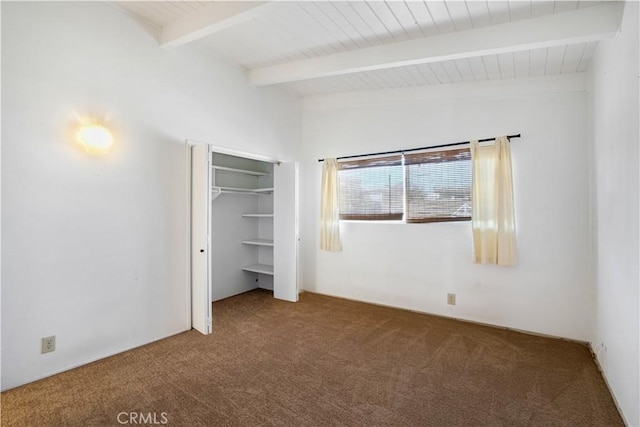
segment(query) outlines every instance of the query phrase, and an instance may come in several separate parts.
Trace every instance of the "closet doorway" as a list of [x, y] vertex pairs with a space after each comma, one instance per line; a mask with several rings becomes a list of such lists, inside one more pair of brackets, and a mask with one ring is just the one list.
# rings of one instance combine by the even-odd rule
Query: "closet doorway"
[[204, 334], [212, 333], [212, 302], [258, 288], [270, 290], [275, 298], [294, 302], [298, 300], [299, 265], [298, 202], [298, 166], [296, 162], [280, 162], [259, 156], [216, 147], [205, 144], [191, 145], [191, 271], [192, 327]]

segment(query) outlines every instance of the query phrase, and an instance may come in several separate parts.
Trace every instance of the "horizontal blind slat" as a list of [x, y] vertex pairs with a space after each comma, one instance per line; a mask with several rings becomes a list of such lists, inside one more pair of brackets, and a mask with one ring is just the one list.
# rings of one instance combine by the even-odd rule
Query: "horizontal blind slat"
[[453, 161], [462, 161], [471, 160], [470, 148], [464, 148], [462, 149], [457, 149], [415, 153], [405, 155], [405, 165], [427, 163], [437, 163]]
[[396, 166], [402, 165], [402, 155], [394, 155], [392, 156], [370, 158], [348, 161], [342, 161], [338, 163], [338, 170], [355, 169], [369, 167]]

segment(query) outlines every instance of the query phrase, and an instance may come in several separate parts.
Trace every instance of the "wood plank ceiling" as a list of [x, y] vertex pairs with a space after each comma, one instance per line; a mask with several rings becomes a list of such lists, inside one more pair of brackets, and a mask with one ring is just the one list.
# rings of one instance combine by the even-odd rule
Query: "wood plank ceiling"
[[[555, 1], [520, 0], [513, 1], [475, 0], [430, 0], [424, 1], [407, 0], [403, 1], [294, 1], [272, 2], [249, 18], [196, 41], [209, 49], [250, 70], [406, 41], [420, 39], [593, 7], [608, 2], [559, 0]], [[280, 86], [304, 95], [336, 92], [432, 85], [461, 82], [504, 79], [582, 72], [587, 69], [598, 42], [594, 40], [540, 48], [389, 68], [282, 83]], [[178, 1], [156, 2], [126, 2], [116, 2], [117, 6], [160, 28], [207, 8], [207, 2]]]

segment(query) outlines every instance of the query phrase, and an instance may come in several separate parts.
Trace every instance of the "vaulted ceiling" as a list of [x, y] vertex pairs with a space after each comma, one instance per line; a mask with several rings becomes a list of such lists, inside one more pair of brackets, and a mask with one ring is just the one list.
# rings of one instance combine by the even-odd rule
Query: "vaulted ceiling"
[[250, 82], [257, 86], [278, 85], [303, 95], [336, 92], [432, 85], [457, 82], [505, 79], [581, 72], [587, 70], [592, 55], [600, 40], [615, 36], [619, 28], [623, 3], [612, 1], [538, 1], [534, 0], [498, 1], [489, 0], [357, 1], [281, 1], [259, 2], [229, 1], [202, 2], [182, 1], [159, 1], [151, 2], [121, 1], [114, 4], [158, 29], [158, 43], [168, 49], [178, 49], [188, 43], [198, 43], [247, 69]]

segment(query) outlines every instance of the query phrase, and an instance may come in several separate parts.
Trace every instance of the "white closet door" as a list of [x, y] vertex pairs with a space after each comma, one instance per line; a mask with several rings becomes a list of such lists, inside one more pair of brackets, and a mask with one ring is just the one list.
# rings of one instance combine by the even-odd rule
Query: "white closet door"
[[274, 194], [273, 198], [274, 208], [274, 297], [280, 299], [294, 302], [298, 301], [298, 231], [299, 227], [298, 204], [298, 162], [274, 164]]
[[211, 170], [210, 157], [207, 145], [197, 145], [192, 147], [191, 193], [191, 240], [192, 244], [191, 251], [191, 279], [192, 327], [204, 334], [211, 334], [211, 302], [209, 281], [211, 268], [210, 263], [210, 225], [211, 217], [210, 213], [211, 199]]

